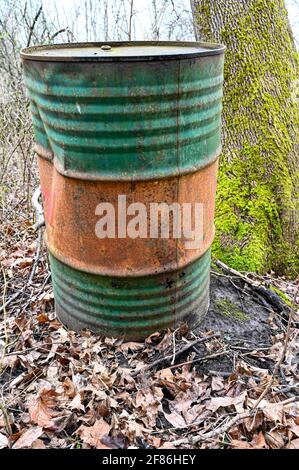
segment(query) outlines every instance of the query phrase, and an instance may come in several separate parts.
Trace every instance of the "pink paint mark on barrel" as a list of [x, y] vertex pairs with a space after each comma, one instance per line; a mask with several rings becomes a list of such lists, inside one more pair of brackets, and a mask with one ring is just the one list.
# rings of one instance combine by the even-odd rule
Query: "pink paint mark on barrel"
[[53, 225], [54, 207], [55, 194], [53, 191], [49, 191], [45, 190], [46, 189], [42, 187], [41, 189], [43, 198], [44, 209], [44, 213], [45, 219], [48, 224]]

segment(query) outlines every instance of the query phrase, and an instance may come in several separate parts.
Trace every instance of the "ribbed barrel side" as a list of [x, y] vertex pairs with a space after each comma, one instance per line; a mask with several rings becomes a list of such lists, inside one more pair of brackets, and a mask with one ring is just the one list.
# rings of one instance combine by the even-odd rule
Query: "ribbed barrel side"
[[197, 170], [213, 161], [220, 153], [221, 108], [223, 63], [222, 55], [189, 60], [141, 63], [105, 63], [101, 64], [87, 63], [60, 63], [25, 61], [24, 68], [25, 82], [32, 105], [32, 114], [37, 143], [52, 149], [59, 171], [66, 175], [87, 179], [114, 180], [135, 180], [154, 179], [184, 174]]
[[186, 322], [195, 327], [207, 311], [209, 300], [210, 249], [200, 259], [182, 269], [152, 276], [136, 277], [113, 277], [96, 275], [76, 270], [59, 261], [51, 255], [50, 256], [57, 315], [70, 328], [77, 330], [87, 327], [93, 331], [110, 336], [123, 336], [128, 339], [142, 339], [154, 331], [160, 331], [167, 327], [177, 325], [182, 322]]

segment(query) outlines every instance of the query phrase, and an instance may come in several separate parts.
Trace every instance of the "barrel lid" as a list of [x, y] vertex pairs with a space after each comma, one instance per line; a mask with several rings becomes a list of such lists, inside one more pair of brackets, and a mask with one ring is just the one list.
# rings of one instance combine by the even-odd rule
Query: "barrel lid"
[[35, 46], [23, 49], [21, 52], [21, 58], [40, 61], [69, 61], [73, 62], [90, 61], [136, 61], [177, 59], [220, 54], [224, 52], [225, 46], [220, 44], [197, 42], [186, 42], [160, 41], [156, 42], [146, 41], [140, 41], [136, 42], [123, 42], [71, 43]]

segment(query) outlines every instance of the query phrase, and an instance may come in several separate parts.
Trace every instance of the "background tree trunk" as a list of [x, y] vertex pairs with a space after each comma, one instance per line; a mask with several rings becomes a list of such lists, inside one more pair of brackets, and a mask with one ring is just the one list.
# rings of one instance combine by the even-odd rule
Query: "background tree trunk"
[[298, 58], [289, 24], [284, 2], [279, 0], [191, 0], [197, 37], [201, 40], [213, 40], [227, 45], [223, 110], [224, 141], [223, 154], [220, 161], [220, 172], [218, 186], [216, 227], [217, 231], [214, 247], [214, 254], [230, 265], [240, 270], [264, 271], [270, 269], [280, 272], [298, 273], [299, 267], [298, 245], [299, 237], [298, 217], [299, 205], [298, 193], [299, 143], [298, 133], [299, 119], [298, 94]]

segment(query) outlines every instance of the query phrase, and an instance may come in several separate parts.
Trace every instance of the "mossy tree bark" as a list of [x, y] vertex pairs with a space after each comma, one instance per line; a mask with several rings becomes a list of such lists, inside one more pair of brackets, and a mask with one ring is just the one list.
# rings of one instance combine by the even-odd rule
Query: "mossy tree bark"
[[298, 216], [299, 206], [298, 189], [299, 147], [298, 128], [299, 124], [298, 83], [299, 71], [298, 58], [288, 20], [286, 9], [283, 0], [191, 0], [196, 31], [199, 40], [211, 40], [223, 43], [227, 45], [223, 110], [223, 154], [220, 161], [220, 172], [218, 184], [216, 227], [216, 237], [214, 245], [214, 254], [228, 264], [237, 269], [262, 272], [271, 269], [281, 273], [286, 272], [294, 274], [299, 270], [298, 242], [299, 238]]

